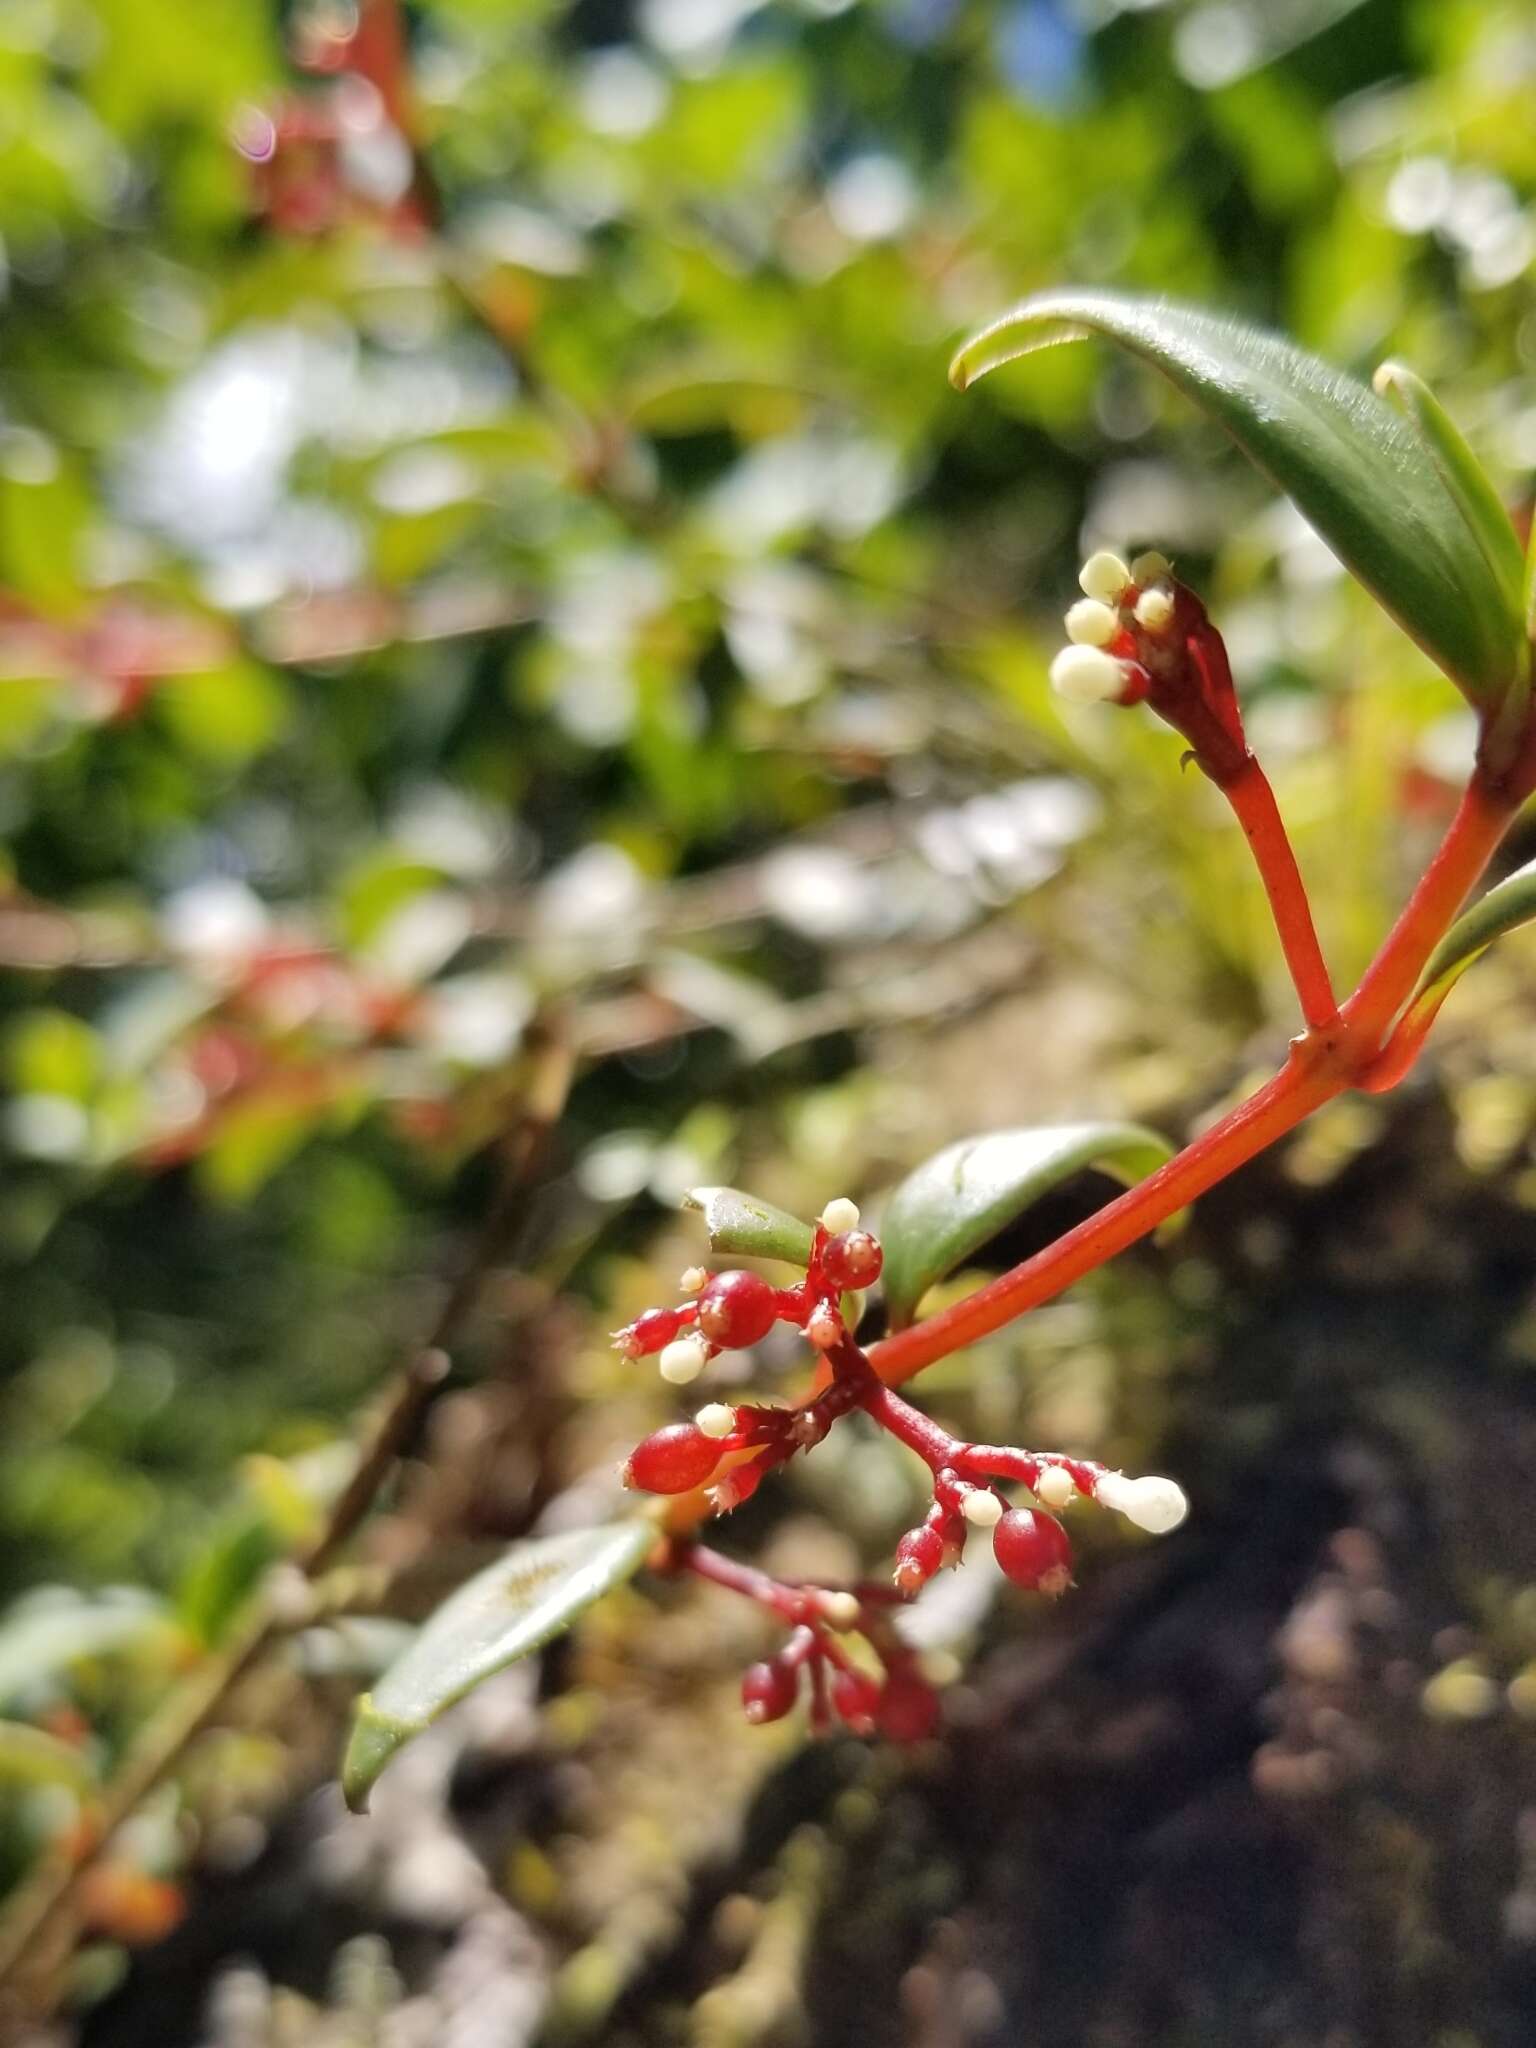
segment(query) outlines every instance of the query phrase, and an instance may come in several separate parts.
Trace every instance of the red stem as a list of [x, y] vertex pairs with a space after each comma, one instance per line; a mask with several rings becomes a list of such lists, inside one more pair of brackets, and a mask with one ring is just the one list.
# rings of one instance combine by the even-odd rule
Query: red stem
[[1519, 797], [1488, 782], [1479, 770], [1469, 783], [1443, 841], [1354, 994], [1344, 1006], [1343, 1015], [1352, 1035], [1364, 1044], [1374, 1039], [1377, 1045], [1415, 985], [1428, 958], [1496, 850], [1518, 807]]
[[1309, 1031], [1322, 1031], [1331, 1026], [1339, 1014], [1329, 972], [1320, 948], [1304, 883], [1271, 786], [1257, 759], [1249, 753], [1238, 773], [1220, 785], [1250, 843], [1270, 904], [1280, 941]]
[[1055, 1295], [1133, 1243], [1262, 1150], [1350, 1084], [1348, 1075], [1329, 1054], [1336, 1048], [1299, 1040], [1281, 1072], [1163, 1167], [1041, 1251], [947, 1310], [878, 1342], [867, 1352], [870, 1364], [888, 1384], [899, 1384], [928, 1364], [992, 1332]]
[[[1052, 1297], [1126, 1248], [1304, 1120], [1319, 1106], [1353, 1086], [1369, 1086], [1386, 1030], [1411, 992], [1426, 961], [1500, 843], [1531, 775], [1498, 785], [1477, 770], [1438, 850], [1355, 992], [1335, 1019], [1296, 1041], [1281, 1072], [1168, 1163], [1057, 1241], [948, 1309], [869, 1348], [868, 1361], [886, 1383], [899, 1384], [927, 1365], [996, 1330]], [[1243, 802], [1263, 808], [1254, 783], [1245, 783]], [[1273, 901], [1278, 868], [1263, 870]]]

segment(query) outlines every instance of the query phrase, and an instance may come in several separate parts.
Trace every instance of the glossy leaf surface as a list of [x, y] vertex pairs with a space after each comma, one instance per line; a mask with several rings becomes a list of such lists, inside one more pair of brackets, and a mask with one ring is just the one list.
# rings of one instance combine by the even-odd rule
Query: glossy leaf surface
[[1003, 363], [1053, 344], [1102, 334], [1151, 363], [1215, 419], [1293, 502], [1343, 563], [1479, 707], [1495, 707], [1521, 675], [1525, 658], [1520, 615], [1422, 438], [1370, 389], [1265, 330], [1179, 304], [1111, 293], [1062, 291], [1030, 297], [966, 341], [953, 359], [951, 378], [962, 389]]
[[341, 1774], [345, 1798], [354, 1812], [365, 1809], [371, 1787], [394, 1754], [482, 1681], [535, 1650], [568, 1627], [585, 1608], [633, 1574], [657, 1538], [653, 1521], [637, 1517], [596, 1528], [525, 1539], [458, 1589], [424, 1625], [405, 1652], [357, 1703]]
[[1143, 1178], [1172, 1155], [1173, 1148], [1153, 1131], [1130, 1123], [1090, 1122], [1060, 1126], [1011, 1129], [957, 1142], [921, 1165], [898, 1186], [885, 1208], [881, 1230], [885, 1254], [884, 1277], [886, 1302], [893, 1328], [911, 1322], [924, 1294], [1052, 1188], [1085, 1168], [1096, 1167], [1130, 1184]]
[[734, 1188], [713, 1186], [691, 1189], [684, 1198], [683, 1208], [702, 1213], [712, 1253], [775, 1259], [801, 1266], [808, 1264], [813, 1238], [812, 1226], [776, 1207]]

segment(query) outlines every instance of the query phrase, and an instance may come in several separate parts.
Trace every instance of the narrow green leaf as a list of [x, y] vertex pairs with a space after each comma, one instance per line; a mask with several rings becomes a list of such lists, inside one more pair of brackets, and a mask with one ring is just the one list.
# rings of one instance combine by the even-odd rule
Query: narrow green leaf
[[1536, 919], [1536, 860], [1530, 861], [1488, 891], [1476, 904], [1450, 927], [1426, 965], [1412, 1007], [1416, 1009], [1428, 999], [1437, 1007], [1463, 972], [1497, 939]]
[[1459, 506], [1505, 596], [1507, 606], [1518, 613], [1522, 600], [1524, 560], [1512, 519], [1460, 431], [1428, 385], [1405, 365], [1391, 360], [1379, 366], [1372, 381], [1377, 392], [1392, 401], [1418, 431], [1446, 487]]
[[884, 1290], [892, 1327], [908, 1325], [926, 1292], [1015, 1219], [1034, 1201], [1080, 1170], [1094, 1166], [1131, 1184], [1170, 1158], [1173, 1148], [1153, 1131], [1130, 1123], [1093, 1122], [1072, 1125], [1005, 1130], [953, 1143], [910, 1174], [895, 1190], [883, 1212]]
[[656, 1539], [656, 1524], [648, 1517], [637, 1517], [598, 1528], [525, 1539], [457, 1590], [426, 1623], [373, 1691], [358, 1699], [342, 1767], [342, 1788], [349, 1808], [364, 1811], [373, 1784], [396, 1751], [487, 1678], [536, 1649], [569, 1626], [582, 1611], [633, 1574]]
[[1520, 617], [1429, 450], [1374, 392], [1273, 334], [1183, 305], [1110, 293], [1061, 291], [1029, 298], [966, 341], [953, 359], [950, 377], [961, 389], [1005, 362], [1056, 343], [1102, 334], [1150, 362], [1221, 424], [1262, 471], [1285, 492], [1344, 564], [1479, 707], [1492, 711], [1521, 676], [1526, 658]]
[[803, 1267], [808, 1263], [813, 1239], [812, 1227], [786, 1212], [732, 1187], [695, 1187], [683, 1197], [683, 1207], [703, 1214], [711, 1252], [774, 1259]]

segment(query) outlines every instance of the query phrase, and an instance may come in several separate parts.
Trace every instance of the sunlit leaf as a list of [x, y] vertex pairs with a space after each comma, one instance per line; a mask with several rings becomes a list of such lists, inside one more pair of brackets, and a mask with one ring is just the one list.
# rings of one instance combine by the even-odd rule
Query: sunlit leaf
[[1171, 1157], [1172, 1147], [1154, 1132], [1133, 1123], [1094, 1122], [1007, 1130], [953, 1143], [914, 1171], [897, 1188], [885, 1206], [880, 1230], [885, 1252], [884, 1277], [885, 1298], [893, 1328], [909, 1324], [926, 1292], [1020, 1215], [1034, 1201], [1077, 1172], [1092, 1166], [1132, 1184]]
[[1495, 707], [1523, 673], [1525, 658], [1519, 613], [1429, 449], [1377, 394], [1267, 331], [1177, 304], [1110, 293], [1062, 291], [1029, 298], [963, 343], [950, 368], [960, 389], [1002, 364], [1051, 344], [1102, 334], [1149, 361], [1223, 426], [1264, 473], [1283, 489], [1344, 564], [1475, 703]]
[[801, 1266], [808, 1264], [813, 1238], [812, 1227], [777, 1207], [733, 1188], [716, 1186], [691, 1189], [683, 1198], [683, 1208], [703, 1213], [710, 1251], [729, 1255], [770, 1258]]
[[1429, 387], [1406, 365], [1389, 361], [1379, 367], [1372, 382], [1378, 393], [1390, 399], [1417, 429], [1449, 492], [1456, 500], [1489, 565], [1504, 590], [1507, 606], [1517, 611], [1521, 602], [1524, 562], [1514, 524], [1464, 437]]
[[639, 1517], [597, 1528], [526, 1539], [464, 1585], [427, 1621], [409, 1648], [357, 1704], [342, 1768], [342, 1788], [353, 1811], [365, 1809], [371, 1788], [395, 1752], [481, 1682], [558, 1635], [602, 1595], [632, 1576], [657, 1538], [654, 1523]]

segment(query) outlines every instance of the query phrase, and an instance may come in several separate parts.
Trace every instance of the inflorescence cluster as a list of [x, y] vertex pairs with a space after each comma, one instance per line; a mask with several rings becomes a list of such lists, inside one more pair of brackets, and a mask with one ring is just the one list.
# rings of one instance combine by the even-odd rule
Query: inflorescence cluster
[[1168, 559], [1155, 551], [1137, 556], [1129, 564], [1111, 551], [1092, 554], [1079, 573], [1084, 594], [1064, 615], [1068, 642], [1051, 663], [1051, 682], [1060, 695], [1079, 702], [1145, 703], [1186, 738], [1199, 765], [1219, 784], [1229, 783], [1249, 758], [1226, 647], [1197, 595], [1173, 577]]
[[[704, 1548], [689, 1536], [670, 1539], [668, 1564], [746, 1593], [789, 1623], [791, 1634], [779, 1656], [748, 1671], [742, 1695], [749, 1720], [767, 1721], [788, 1712], [808, 1682], [814, 1727], [838, 1718], [855, 1730], [914, 1740], [932, 1727], [937, 1704], [891, 1619], [943, 1567], [960, 1563], [971, 1531], [988, 1531], [997, 1563], [1013, 1583], [1053, 1598], [1072, 1583], [1072, 1544], [1057, 1513], [1084, 1496], [1156, 1534], [1173, 1529], [1188, 1512], [1183, 1490], [1165, 1477], [1131, 1478], [1085, 1460], [959, 1440], [883, 1383], [854, 1339], [844, 1315], [844, 1298], [878, 1279], [884, 1254], [850, 1200], [830, 1202], [816, 1226], [804, 1281], [783, 1289], [749, 1270], [684, 1272], [680, 1306], [649, 1310], [615, 1335], [615, 1346], [629, 1358], [656, 1355], [663, 1378], [675, 1385], [691, 1384], [719, 1351], [751, 1348], [780, 1321], [802, 1330], [822, 1362], [814, 1390], [792, 1406], [708, 1403], [692, 1419], [665, 1425], [635, 1447], [623, 1469], [627, 1486], [674, 1497], [705, 1489], [709, 1509], [724, 1514], [750, 1497], [768, 1471], [823, 1440], [838, 1418], [857, 1407], [922, 1458], [932, 1474], [932, 1506], [896, 1546], [892, 1588], [823, 1589], [787, 1586]], [[884, 1676], [877, 1680], [849, 1655], [840, 1638], [857, 1632], [879, 1660]], [[1006, 1498], [1002, 1485], [1024, 1490], [1023, 1502]]]

